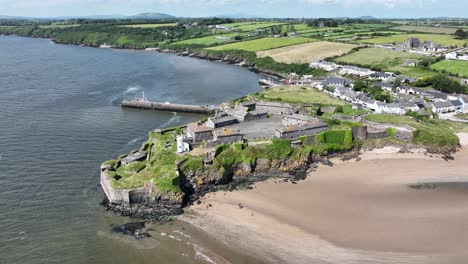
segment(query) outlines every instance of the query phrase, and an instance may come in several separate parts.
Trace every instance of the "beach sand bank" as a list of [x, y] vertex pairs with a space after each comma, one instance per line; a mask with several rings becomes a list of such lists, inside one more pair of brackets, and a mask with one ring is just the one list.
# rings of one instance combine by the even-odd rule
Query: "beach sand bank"
[[[194, 206], [181, 219], [205, 231], [215, 238], [234, 248], [257, 257], [267, 263], [465, 263], [468, 258], [468, 184], [455, 182], [468, 181], [468, 134], [460, 134], [461, 144], [465, 146], [455, 156], [455, 160], [447, 161], [422, 154], [398, 154], [389, 149], [364, 153], [360, 162], [341, 162], [331, 167], [321, 166], [305, 180], [295, 184], [279, 181], [268, 181], [255, 184], [253, 190], [213, 193], [206, 196], [202, 204]], [[425, 183], [449, 182], [435, 188], [414, 189], [407, 185]]]

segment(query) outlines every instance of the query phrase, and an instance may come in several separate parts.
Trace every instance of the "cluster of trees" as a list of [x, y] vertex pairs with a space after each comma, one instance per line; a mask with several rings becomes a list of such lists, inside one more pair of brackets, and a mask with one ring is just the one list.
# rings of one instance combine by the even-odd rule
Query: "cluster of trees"
[[468, 31], [464, 31], [463, 29], [459, 29], [454, 33], [455, 37], [455, 38], [460, 39], [468, 39]]
[[392, 98], [391, 95], [380, 87], [368, 85], [365, 81], [361, 80], [357, 80], [354, 84], [353, 89], [354, 91], [358, 91], [366, 93], [373, 99], [379, 101], [388, 103], [392, 102]]
[[416, 81], [414, 85], [418, 87], [426, 87], [431, 86], [435, 89], [445, 93], [452, 94], [452, 93], [465, 94], [468, 92], [468, 87], [461, 85], [461, 83], [456, 80], [451, 78], [446, 74], [440, 73], [431, 77], [423, 78]]

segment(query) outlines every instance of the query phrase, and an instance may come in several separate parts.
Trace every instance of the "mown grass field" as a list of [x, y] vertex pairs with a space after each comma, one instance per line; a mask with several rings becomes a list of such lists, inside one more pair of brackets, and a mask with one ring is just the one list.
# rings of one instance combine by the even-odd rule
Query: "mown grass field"
[[426, 41], [432, 41], [439, 44], [446, 46], [453, 45], [462, 46], [466, 43], [468, 43], [468, 40], [464, 40], [456, 39], [453, 36], [440, 34], [402, 34], [400, 35], [394, 35], [390, 36], [373, 38], [369, 39], [362, 40], [356, 41], [359, 43], [380, 44], [403, 43], [407, 38], [413, 37], [420, 38], [421, 42]]
[[380, 67], [384, 71], [399, 71], [404, 75], [408, 75], [414, 77], [426, 77], [433, 76], [436, 72], [417, 67], [407, 67], [403, 66], [403, 63], [408, 60], [413, 60], [418, 61], [424, 57], [421, 55], [398, 51], [379, 48], [365, 48], [353, 53], [336, 58], [336, 62], [344, 64], [357, 64], [368, 67], [369, 66]]
[[163, 23], [161, 24], [139, 24], [123, 25], [123, 27], [136, 28], [151, 28], [166, 27], [170, 27], [175, 26], [178, 24], [176, 23]]
[[401, 65], [404, 61], [409, 60], [418, 60], [423, 58], [424, 56], [405, 52], [386, 49], [380, 48], [363, 48], [356, 52], [342, 56], [336, 59], [337, 62], [347, 64], [345, 63], [355, 64], [368, 65], [372, 65], [379, 66], [383, 68], [389, 68], [393, 66], [397, 66]]
[[390, 29], [397, 30], [413, 32], [433, 33], [444, 34], [453, 34], [457, 30], [456, 28], [444, 27], [440, 27], [422, 26], [421, 26], [402, 25], [402, 26], [393, 27]]
[[430, 66], [431, 68], [439, 71], [446, 70], [446, 71], [451, 73], [458, 74], [461, 76], [468, 77], [468, 61], [448, 60], [443, 60], [441, 61], [436, 63]]
[[257, 52], [257, 57], [272, 57], [276, 61], [286, 63], [309, 63], [315, 60], [321, 60], [329, 57], [338, 56], [350, 52], [353, 48], [357, 47], [356, 45], [332, 42], [320, 41], [318, 42], [314, 42], [296, 45], [263, 51]]
[[[237, 33], [233, 33], [231, 34], [227, 34], [210, 36], [199, 38], [191, 39], [175, 42], [172, 44], [179, 45], [199, 45], [210, 46], [234, 41], [234, 37], [236, 36], [240, 36], [242, 34]], [[223, 37], [228, 37], [231, 39], [223, 39]]]
[[309, 87], [291, 86], [277, 86], [279, 87], [274, 87], [261, 92], [258, 96], [259, 100], [274, 101], [278, 101], [287, 103], [304, 104], [316, 104], [337, 106], [341, 105], [341, 106], [345, 105], [345, 102], [331, 97], [319, 91]]
[[298, 37], [299, 38], [278, 38], [269, 37], [253, 40], [235, 43], [225, 45], [209, 48], [211, 50], [243, 50], [250, 51], [254, 52], [261, 51], [293, 45], [306, 43], [315, 41], [314, 39]]

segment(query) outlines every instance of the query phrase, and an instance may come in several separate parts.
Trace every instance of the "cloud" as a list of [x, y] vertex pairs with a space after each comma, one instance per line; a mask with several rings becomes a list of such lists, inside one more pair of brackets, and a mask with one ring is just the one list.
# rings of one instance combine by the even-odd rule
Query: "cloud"
[[369, 4], [380, 5], [388, 8], [403, 7], [423, 7], [434, 3], [438, 0], [303, 0], [310, 4], [316, 5], [337, 4], [341, 4], [345, 7], [359, 6], [360, 5]]

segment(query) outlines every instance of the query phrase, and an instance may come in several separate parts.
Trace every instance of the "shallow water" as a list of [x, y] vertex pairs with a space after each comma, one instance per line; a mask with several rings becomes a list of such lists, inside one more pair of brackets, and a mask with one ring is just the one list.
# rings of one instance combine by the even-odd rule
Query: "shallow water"
[[[258, 76], [243, 68], [189, 58], [151, 52], [103, 49], [64, 45], [57, 45], [48, 40], [5, 36], [0, 37], [0, 263], [211, 263], [201, 253], [204, 245], [215, 251], [211, 252], [234, 262], [244, 258], [226, 249], [217, 241], [213, 241], [182, 223], [172, 223], [154, 227], [153, 238], [142, 241], [110, 233], [111, 225], [124, 223], [131, 220], [105, 211], [99, 204], [103, 197], [99, 184], [98, 168], [101, 162], [139, 147], [151, 129], [177, 125], [200, 119], [197, 115], [122, 110], [119, 106], [121, 99], [140, 97], [143, 91], [149, 100], [167, 102], [203, 104], [215, 104], [259, 90], [257, 82]], [[195, 236], [191, 239], [173, 232], [182, 228]], [[161, 233], [172, 234], [175, 238], [160, 235]], [[194, 250], [194, 244], [201, 244], [199, 250]]]

